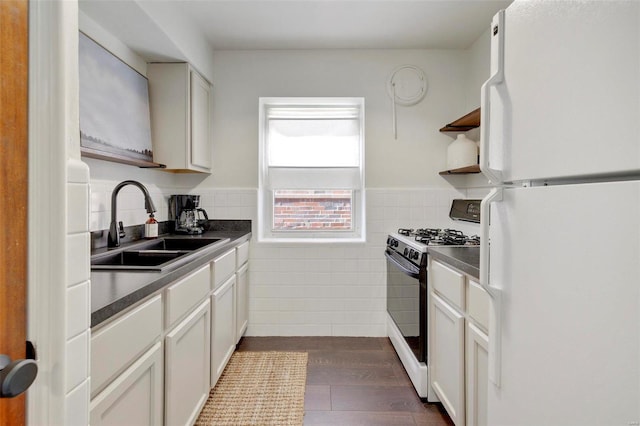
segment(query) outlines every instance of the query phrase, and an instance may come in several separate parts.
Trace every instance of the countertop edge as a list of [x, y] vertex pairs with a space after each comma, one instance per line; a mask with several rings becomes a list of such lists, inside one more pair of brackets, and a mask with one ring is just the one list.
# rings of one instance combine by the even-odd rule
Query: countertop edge
[[[479, 279], [479, 247], [450, 247], [429, 247], [427, 250], [428, 255], [433, 257], [434, 259], [442, 261], [477, 280]], [[452, 252], [461, 250], [473, 250], [478, 252], [478, 260], [476, 263], [476, 256], [473, 256], [473, 264], [469, 263], [469, 259], [454, 255]]]

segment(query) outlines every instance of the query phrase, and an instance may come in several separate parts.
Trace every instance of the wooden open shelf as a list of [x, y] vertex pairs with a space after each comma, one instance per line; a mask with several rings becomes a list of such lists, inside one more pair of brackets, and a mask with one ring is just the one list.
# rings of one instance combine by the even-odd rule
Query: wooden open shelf
[[100, 151], [85, 147], [81, 147], [81, 156], [85, 157], [92, 158], [114, 162], [135, 166], [142, 168], [164, 168], [167, 167], [163, 164], [141, 160], [132, 159], [127, 157], [112, 153], [107, 154]]
[[[477, 109], [450, 123], [440, 129], [440, 132], [446, 133], [449, 132], [466, 132], [480, 126], [481, 109], [477, 107]], [[480, 166], [476, 164], [474, 165], [468, 166], [456, 169], [448, 170], [440, 172], [439, 175], [444, 176], [456, 175], [475, 174], [481, 173]]]
[[439, 175], [445, 176], [448, 175], [456, 175], [469, 174], [480, 173], [481, 171], [479, 165], [472, 165], [466, 167], [455, 169], [440, 172]]
[[480, 121], [481, 109], [479, 108], [448, 124], [444, 127], [440, 129], [440, 132], [465, 132], [472, 129], [476, 128], [480, 126]]

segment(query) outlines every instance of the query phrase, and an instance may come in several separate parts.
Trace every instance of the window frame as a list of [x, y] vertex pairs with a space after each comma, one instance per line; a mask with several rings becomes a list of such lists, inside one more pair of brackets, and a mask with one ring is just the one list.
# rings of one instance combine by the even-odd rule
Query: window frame
[[[258, 242], [296, 242], [309, 243], [313, 242], [332, 243], [339, 243], [354, 242], [361, 243], [366, 241], [365, 212], [365, 169], [364, 109], [365, 103], [363, 97], [260, 97], [259, 102], [259, 154], [258, 223]], [[270, 168], [268, 162], [268, 133], [269, 109], [286, 108], [300, 108], [329, 107], [343, 108], [348, 107], [357, 109], [357, 119], [359, 126], [359, 165], [355, 172], [356, 167], [290, 167], [285, 169], [294, 176], [298, 171], [301, 175], [309, 175], [311, 170], [321, 170], [325, 171], [338, 170], [343, 170], [335, 174], [334, 180], [339, 180], [341, 175], [345, 175], [345, 169], [351, 169], [353, 183], [348, 186], [323, 187], [322, 184], [309, 187], [271, 187], [270, 182], [270, 169], [279, 169], [275, 167]], [[300, 229], [274, 230], [274, 190], [291, 190], [292, 189], [321, 190], [339, 189], [352, 191], [351, 211], [352, 217], [352, 230], [304, 230]], [[327, 181], [333, 180], [329, 177]]]

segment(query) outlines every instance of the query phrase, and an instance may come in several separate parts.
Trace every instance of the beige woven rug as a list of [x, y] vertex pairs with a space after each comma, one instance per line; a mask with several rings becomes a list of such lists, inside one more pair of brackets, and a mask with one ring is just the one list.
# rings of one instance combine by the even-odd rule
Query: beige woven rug
[[211, 390], [209, 397], [195, 425], [199, 426], [214, 425], [302, 425], [304, 413], [304, 397], [308, 354], [303, 352], [235, 352], [229, 362], [214, 389]]

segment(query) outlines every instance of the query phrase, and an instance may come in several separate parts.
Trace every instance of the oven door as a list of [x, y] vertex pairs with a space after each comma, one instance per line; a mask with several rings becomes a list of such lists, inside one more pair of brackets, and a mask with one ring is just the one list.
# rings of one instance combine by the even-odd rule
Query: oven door
[[427, 350], [427, 323], [426, 280], [420, 280], [420, 268], [388, 249], [385, 253], [387, 266], [387, 310], [410, 348], [419, 362], [426, 362]]

